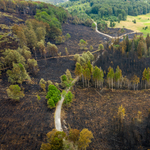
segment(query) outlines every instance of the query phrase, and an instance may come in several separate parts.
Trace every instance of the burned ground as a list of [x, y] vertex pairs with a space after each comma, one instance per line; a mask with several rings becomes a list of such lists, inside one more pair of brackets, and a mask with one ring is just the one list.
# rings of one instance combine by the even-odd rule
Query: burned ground
[[66, 122], [71, 128], [75, 128], [80, 130], [80, 131], [84, 128], [88, 128], [93, 134], [94, 138], [88, 149], [89, 150], [98, 150], [103, 149], [107, 150], [116, 149], [120, 149], [116, 142], [115, 148], [110, 141], [116, 141], [119, 139], [115, 139], [110, 133], [110, 130], [112, 130], [113, 123], [112, 120], [117, 114], [118, 108], [122, 105], [125, 109], [125, 120], [128, 125], [131, 122], [132, 118], [136, 118], [137, 116], [138, 111], [141, 111], [143, 119], [148, 116], [150, 105], [149, 101], [150, 99], [150, 91], [148, 90], [144, 91], [144, 90], [133, 92], [135, 91], [121, 90], [113, 90], [113, 91], [106, 89], [101, 93], [102, 97], [96, 92], [94, 88], [88, 88], [90, 89], [84, 88], [85, 89], [77, 88], [76, 90], [76, 94], [75, 98], [74, 98], [70, 108], [65, 108], [65, 117], [61, 119], [63, 120], [64, 118]]

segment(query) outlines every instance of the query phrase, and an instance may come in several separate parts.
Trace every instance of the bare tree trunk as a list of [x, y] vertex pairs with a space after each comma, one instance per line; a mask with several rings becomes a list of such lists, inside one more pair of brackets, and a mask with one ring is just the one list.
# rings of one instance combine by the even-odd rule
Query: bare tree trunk
[[89, 87], [89, 78], [88, 80], [88, 89]]
[[135, 82], [134, 84], [134, 92], [135, 90]]
[[82, 77], [83, 87], [84, 89], [84, 78], [82, 73]]
[[113, 79], [111, 79], [112, 81], [112, 90], [113, 88]]
[[119, 88], [119, 78], [118, 80], [118, 90]]

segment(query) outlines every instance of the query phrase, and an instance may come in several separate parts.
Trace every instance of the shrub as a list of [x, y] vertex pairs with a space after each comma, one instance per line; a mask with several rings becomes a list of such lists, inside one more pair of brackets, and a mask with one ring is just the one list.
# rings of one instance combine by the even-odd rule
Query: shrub
[[40, 86], [45, 93], [46, 90], [46, 82], [42, 77], [39, 83]]
[[136, 24], [136, 19], [135, 19], [131, 21], [134, 22], [132, 23]]
[[22, 99], [24, 96], [24, 92], [20, 90], [22, 89], [17, 85], [10, 85], [8, 89], [7, 87], [7, 91], [6, 89], [8, 97], [14, 100], [15, 100], [19, 101], [21, 97]]
[[52, 81], [50, 80], [47, 81], [48, 86], [51, 85], [53, 85]]
[[94, 31], [96, 27], [95, 23], [92, 23], [92, 28]]
[[65, 96], [64, 102], [62, 103], [70, 105], [69, 104], [71, 103], [74, 96], [73, 95], [70, 90]]

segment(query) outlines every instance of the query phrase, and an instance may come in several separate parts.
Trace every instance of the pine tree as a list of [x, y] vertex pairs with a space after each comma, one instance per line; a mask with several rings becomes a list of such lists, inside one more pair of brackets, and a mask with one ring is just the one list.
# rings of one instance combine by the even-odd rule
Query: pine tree
[[7, 74], [9, 77], [8, 78], [8, 82], [13, 83], [13, 84], [16, 83], [22, 84], [22, 82], [26, 80], [31, 81], [31, 79], [28, 74], [26, 70], [22, 64], [21, 63], [17, 64], [13, 63], [13, 67], [12, 70], [7, 70]]
[[142, 40], [140, 41], [139, 42], [137, 48], [138, 57], [141, 58], [142, 56], [142, 54], [144, 50], [144, 44]]
[[25, 96], [23, 91], [21, 91], [21, 88], [17, 85], [10, 85], [8, 89], [7, 87], [7, 91], [6, 89], [9, 99], [10, 97], [11, 99], [19, 101], [21, 97], [22, 98]]

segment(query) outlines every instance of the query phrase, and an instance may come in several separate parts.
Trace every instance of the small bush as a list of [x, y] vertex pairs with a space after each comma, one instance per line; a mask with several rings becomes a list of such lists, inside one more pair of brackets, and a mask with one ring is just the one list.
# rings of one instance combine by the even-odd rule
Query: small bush
[[46, 82], [42, 77], [39, 83], [40, 86], [45, 93], [46, 90]]
[[71, 103], [74, 96], [73, 95], [70, 90], [65, 96], [64, 102], [62, 103], [70, 105], [69, 104]]
[[25, 96], [23, 91], [21, 91], [21, 88], [17, 85], [10, 85], [8, 89], [7, 87], [7, 91], [6, 89], [8, 97], [14, 100], [19, 101], [21, 97], [22, 98]]

